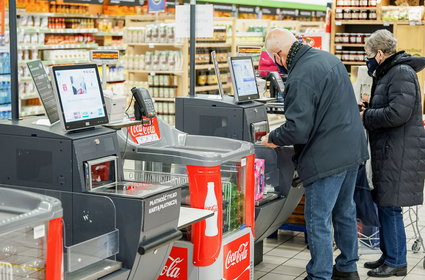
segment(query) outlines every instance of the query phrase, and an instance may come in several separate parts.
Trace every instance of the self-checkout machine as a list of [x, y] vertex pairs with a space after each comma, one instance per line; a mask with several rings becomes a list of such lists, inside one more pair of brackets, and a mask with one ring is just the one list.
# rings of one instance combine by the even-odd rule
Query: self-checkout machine
[[[255, 212], [256, 216], [255, 231], [255, 264], [262, 262], [263, 246], [263, 240], [278, 229], [281, 225], [291, 214], [298, 204], [303, 194], [303, 188], [298, 184], [293, 187], [294, 167], [292, 160], [293, 152], [293, 147], [283, 147], [276, 149], [265, 148], [259, 144], [261, 137], [269, 133], [268, 111], [273, 112], [277, 109], [281, 114], [282, 104], [270, 105], [274, 110], [270, 111], [265, 104], [255, 101], [259, 96], [253, 64], [250, 57], [243, 56], [229, 58], [229, 67], [231, 71], [234, 91], [234, 96], [224, 96], [221, 83], [218, 78], [219, 96], [203, 95], [176, 98], [176, 128], [189, 134], [218, 136], [248, 141], [255, 144], [255, 150], [256, 158], [265, 160], [265, 170], [266, 184], [274, 188], [274, 192], [270, 192], [256, 202]], [[273, 83], [278, 87], [283, 88], [280, 77]], [[220, 71], [215, 60], [216, 75]]]
[[[57, 107], [52, 106], [48, 107], [49, 125], [44, 122], [40, 125], [37, 117], [4, 121], [0, 122], [0, 151], [2, 155], [0, 162], [0, 183], [8, 187], [45, 194], [60, 199], [64, 210], [64, 237], [65, 243], [64, 274], [66, 279], [155, 279], [159, 276], [168, 257], [173, 242], [181, 237], [178, 225], [180, 210], [180, 190], [181, 182], [144, 171], [127, 170], [133, 180], [123, 180], [124, 173], [121, 160], [116, 131], [99, 125], [109, 123], [96, 64], [89, 65], [57, 66], [51, 69], [54, 97], [45, 91], [43, 96], [47, 98], [45, 104], [55, 100]], [[44, 83], [49, 83], [47, 76], [41, 70], [42, 64], [39, 62], [30, 66], [39, 73], [34, 79], [38, 88]], [[49, 90], [48, 86], [44, 84], [44, 90]]]

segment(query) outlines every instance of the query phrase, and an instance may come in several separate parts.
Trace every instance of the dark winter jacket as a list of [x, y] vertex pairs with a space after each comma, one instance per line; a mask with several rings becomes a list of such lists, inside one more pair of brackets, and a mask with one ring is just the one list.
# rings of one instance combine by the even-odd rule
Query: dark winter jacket
[[423, 193], [425, 173], [425, 133], [422, 121], [420, 89], [416, 73], [425, 67], [425, 58], [419, 57], [413, 57], [403, 52], [399, 52], [385, 60], [376, 70], [370, 103], [370, 108], [364, 112], [364, 125], [369, 132], [371, 149], [372, 169], [372, 178], [374, 186], [373, 196], [376, 203], [380, 206], [411, 206], [423, 203]]
[[270, 133], [269, 141], [279, 146], [294, 145], [295, 153], [294, 162], [305, 187], [319, 179], [340, 173], [368, 159], [367, 144], [352, 86], [346, 69], [339, 59], [327, 52], [303, 46], [294, 57], [289, 72], [285, 92], [285, 111], [286, 123]]

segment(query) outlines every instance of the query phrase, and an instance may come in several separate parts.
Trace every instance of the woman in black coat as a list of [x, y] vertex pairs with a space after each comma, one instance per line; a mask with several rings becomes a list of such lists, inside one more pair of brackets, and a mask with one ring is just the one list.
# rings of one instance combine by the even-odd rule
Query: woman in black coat
[[413, 57], [403, 52], [396, 52], [397, 41], [388, 30], [377, 30], [366, 42], [367, 64], [369, 73], [373, 78], [372, 94], [368, 108], [363, 108], [361, 113], [365, 127], [369, 133], [371, 151], [372, 177], [374, 188], [373, 192], [374, 199], [377, 204], [380, 222], [380, 244], [382, 255], [378, 261], [365, 263], [365, 267], [371, 269], [367, 274], [372, 277], [403, 276], [407, 274], [406, 247], [406, 238], [401, 207], [419, 205], [423, 203], [423, 195], [425, 172], [425, 132], [422, 120], [421, 99], [420, 87], [416, 73], [425, 68], [425, 57]]

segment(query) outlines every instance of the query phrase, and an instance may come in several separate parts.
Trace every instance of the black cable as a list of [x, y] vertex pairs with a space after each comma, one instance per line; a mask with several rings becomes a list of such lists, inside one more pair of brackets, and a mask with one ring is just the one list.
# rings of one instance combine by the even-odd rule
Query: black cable
[[[125, 159], [125, 156], [128, 143], [129, 132], [126, 128], [126, 138], [124, 150], [122, 158], [124, 162]], [[128, 106], [126, 110], [125, 109], [125, 114], [130, 121], [130, 116], [128, 115], [128, 111], [131, 106], [132, 102], [133, 104], [134, 95], [132, 95], [132, 97]]]

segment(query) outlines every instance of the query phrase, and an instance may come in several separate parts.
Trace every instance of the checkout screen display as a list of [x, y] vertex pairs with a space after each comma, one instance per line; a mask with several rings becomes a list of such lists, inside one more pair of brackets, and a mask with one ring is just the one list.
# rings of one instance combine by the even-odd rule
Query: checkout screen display
[[85, 68], [83, 69], [76, 69], [58, 70], [54, 72], [65, 120], [67, 123], [72, 122], [81, 121], [105, 117], [106, 114], [103, 105], [101, 89], [97, 76], [96, 69], [94, 68]]
[[231, 61], [232, 64], [234, 81], [236, 89], [238, 96], [245, 96], [258, 94], [257, 84], [256, 83], [254, 71], [251, 59], [237, 59]]

